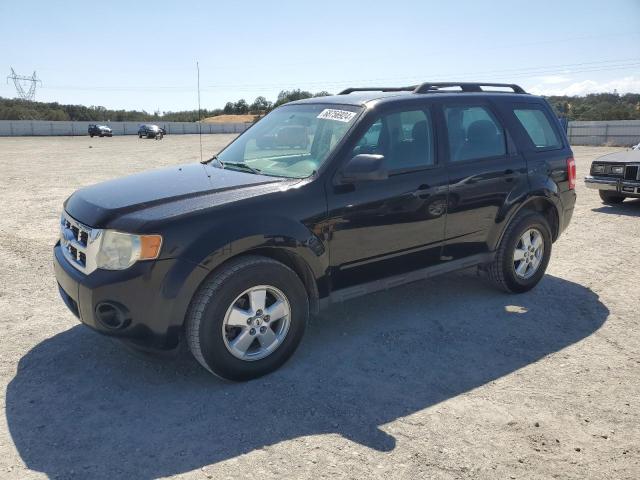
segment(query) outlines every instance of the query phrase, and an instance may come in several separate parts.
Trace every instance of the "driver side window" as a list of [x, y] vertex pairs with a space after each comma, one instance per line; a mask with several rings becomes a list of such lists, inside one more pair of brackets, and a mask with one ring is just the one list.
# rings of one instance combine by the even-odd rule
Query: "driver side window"
[[424, 168], [434, 165], [435, 159], [432, 122], [429, 113], [422, 110], [408, 110], [384, 115], [374, 122], [360, 139], [352, 152], [352, 156], [359, 154], [380, 154], [385, 156], [385, 166], [389, 172], [401, 171], [409, 169]]

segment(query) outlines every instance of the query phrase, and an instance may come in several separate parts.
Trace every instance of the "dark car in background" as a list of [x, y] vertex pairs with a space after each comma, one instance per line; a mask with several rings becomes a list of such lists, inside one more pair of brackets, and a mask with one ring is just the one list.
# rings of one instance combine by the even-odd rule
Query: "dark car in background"
[[[146, 172], [79, 189], [65, 201], [60, 224], [60, 239], [54, 248], [54, 265], [61, 298], [80, 321], [101, 333], [120, 338], [141, 348], [172, 349], [184, 341], [202, 367], [226, 379], [246, 380], [274, 371], [293, 354], [305, 331], [309, 315], [330, 304], [448, 272], [475, 266], [501, 290], [517, 294], [534, 288], [545, 274], [554, 243], [569, 224], [574, 210], [576, 165], [566, 136], [548, 103], [515, 85], [463, 83], [426, 83], [409, 88], [349, 88], [338, 95], [295, 101], [276, 108], [207, 161]], [[285, 149], [260, 149], [260, 140], [284, 129]]]
[[138, 135], [140, 139], [144, 137], [149, 138], [155, 138], [161, 135], [163, 136], [167, 134], [165, 129], [153, 124], [144, 124], [139, 126]]
[[640, 150], [634, 148], [630, 150], [621, 152], [617, 152], [602, 156], [592, 162], [590, 170], [590, 175], [586, 176], [585, 183], [588, 188], [597, 189], [604, 204], [620, 204], [627, 198], [640, 198]]
[[101, 137], [107, 136], [108, 137], [112, 137], [112, 130], [110, 127], [103, 125], [90, 124], [88, 127], [88, 133], [90, 137], [98, 136]]

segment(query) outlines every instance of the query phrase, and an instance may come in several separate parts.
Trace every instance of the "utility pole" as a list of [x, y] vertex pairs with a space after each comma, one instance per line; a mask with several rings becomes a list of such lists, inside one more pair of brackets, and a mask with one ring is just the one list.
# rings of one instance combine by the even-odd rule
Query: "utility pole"
[[[27, 76], [23, 76], [16, 74], [15, 70], [11, 66], [11, 74], [7, 76], [7, 84], [10, 78], [13, 81], [18, 95], [22, 100], [33, 101], [35, 97], [36, 87], [38, 83], [42, 86], [42, 81], [38, 79], [35, 70], [31, 77]], [[30, 85], [27, 91], [23, 88], [23, 83]]]

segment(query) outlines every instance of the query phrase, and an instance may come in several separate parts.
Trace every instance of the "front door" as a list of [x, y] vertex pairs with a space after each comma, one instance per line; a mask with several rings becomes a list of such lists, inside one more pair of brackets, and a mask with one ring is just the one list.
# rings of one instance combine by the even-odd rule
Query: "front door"
[[370, 127], [349, 154], [348, 158], [361, 153], [382, 154], [389, 177], [384, 180], [363, 182], [351, 185], [329, 185], [328, 198], [330, 234], [329, 238], [332, 288], [339, 289], [436, 264], [440, 261], [440, 252], [444, 234], [446, 212], [447, 176], [443, 166], [437, 159], [434, 124], [430, 109], [413, 106], [383, 114], [373, 120]]

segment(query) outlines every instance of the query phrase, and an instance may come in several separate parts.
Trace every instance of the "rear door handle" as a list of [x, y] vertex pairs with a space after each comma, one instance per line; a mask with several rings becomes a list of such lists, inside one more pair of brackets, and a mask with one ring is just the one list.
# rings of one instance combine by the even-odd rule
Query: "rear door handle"
[[516, 174], [514, 170], [510, 169], [506, 169], [503, 174], [506, 182], [513, 182], [514, 178]]

